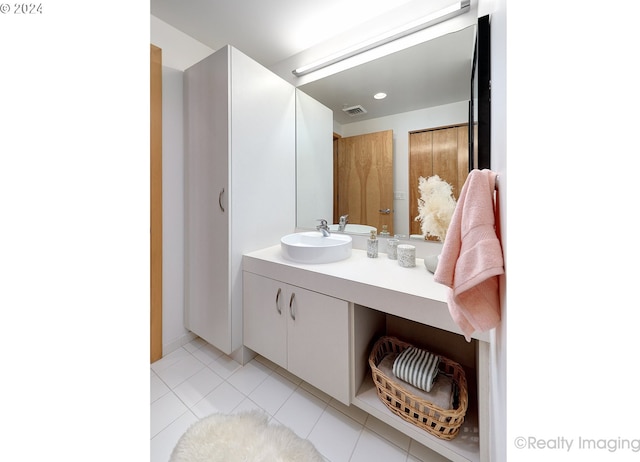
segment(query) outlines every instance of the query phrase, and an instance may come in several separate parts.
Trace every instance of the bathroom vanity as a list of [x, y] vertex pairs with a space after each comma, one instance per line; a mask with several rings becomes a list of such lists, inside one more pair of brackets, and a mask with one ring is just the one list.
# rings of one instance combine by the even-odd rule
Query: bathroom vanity
[[[246, 347], [274, 362], [342, 403], [357, 407], [453, 461], [489, 461], [489, 412], [489, 333], [476, 333], [469, 344], [451, 318], [446, 302], [446, 288], [434, 282], [432, 274], [426, 271], [422, 258], [418, 259], [415, 268], [401, 267], [382, 252], [378, 259], [367, 258], [365, 250], [353, 249], [351, 257], [346, 260], [323, 264], [299, 264], [282, 258], [280, 244], [245, 254], [243, 258], [244, 326], [243, 339]], [[451, 359], [464, 367], [469, 389], [469, 409], [459, 435], [451, 441], [440, 439], [394, 415], [378, 398], [368, 364], [369, 353], [376, 340], [383, 335], [392, 335]]]

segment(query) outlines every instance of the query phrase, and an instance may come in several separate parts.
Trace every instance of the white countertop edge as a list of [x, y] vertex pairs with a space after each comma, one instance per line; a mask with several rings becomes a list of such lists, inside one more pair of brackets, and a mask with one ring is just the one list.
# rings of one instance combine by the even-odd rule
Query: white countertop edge
[[[389, 259], [386, 254], [380, 253], [377, 259], [368, 258], [363, 250], [353, 249], [351, 257], [338, 262], [321, 264], [302, 264], [287, 260], [282, 256], [280, 244], [244, 254], [243, 270], [258, 274], [361, 305], [370, 308], [462, 335], [461, 331], [451, 318], [446, 301], [448, 288], [433, 281], [433, 275], [425, 269], [423, 259], [416, 259], [416, 267], [412, 268], [399, 267], [397, 261]], [[490, 338], [489, 332], [476, 333], [471, 337], [488, 343]]]

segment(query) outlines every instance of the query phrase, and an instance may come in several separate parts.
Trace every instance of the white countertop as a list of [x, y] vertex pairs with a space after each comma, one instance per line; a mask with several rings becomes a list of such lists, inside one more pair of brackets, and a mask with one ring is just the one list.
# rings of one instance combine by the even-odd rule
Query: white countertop
[[[433, 281], [433, 274], [426, 270], [423, 259], [417, 258], [415, 268], [404, 268], [399, 266], [396, 260], [390, 260], [385, 253], [380, 253], [378, 258], [368, 258], [363, 250], [353, 249], [350, 258], [339, 262], [320, 264], [302, 264], [287, 260], [282, 257], [280, 244], [245, 254], [243, 260], [243, 271], [248, 271], [384, 312], [462, 335], [461, 331], [451, 318], [446, 301], [448, 288]], [[471, 337], [484, 341], [489, 341], [489, 333], [476, 333]]]

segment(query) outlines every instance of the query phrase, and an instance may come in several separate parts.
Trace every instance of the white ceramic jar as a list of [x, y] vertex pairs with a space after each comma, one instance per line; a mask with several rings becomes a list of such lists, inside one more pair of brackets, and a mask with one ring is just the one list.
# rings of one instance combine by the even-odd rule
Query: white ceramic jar
[[415, 267], [416, 263], [415, 251], [416, 251], [415, 246], [407, 244], [399, 244], [397, 247], [397, 258], [398, 264], [402, 267]]

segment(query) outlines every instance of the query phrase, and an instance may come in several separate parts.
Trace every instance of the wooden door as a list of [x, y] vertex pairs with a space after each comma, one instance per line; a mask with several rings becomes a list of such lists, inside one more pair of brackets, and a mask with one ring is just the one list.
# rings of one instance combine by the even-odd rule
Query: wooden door
[[418, 200], [419, 196], [418, 183], [419, 176], [426, 177], [437, 175], [452, 185], [454, 197], [457, 199], [468, 174], [468, 125], [458, 125], [460, 126], [447, 127], [410, 133], [409, 144], [409, 166], [410, 234], [421, 234], [420, 222], [414, 220], [418, 213]]
[[339, 182], [338, 180], [339, 176], [338, 161], [338, 140], [342, 137], [334, 132], [333, 134], [333, 223], [339, 223], [340, 213], [339, 215], [338, 200], [338, 186]]
[[151, 45], [150, 56], [150, 168], [151, 172], [150, 183], [150, 359], [152, 363], [156, 361], [162, 357], [162, 57], [160, 48]]
[[369, 225], [376, 227], [379, 232], [383, 229], [383, 225], [387, 225], [389, 232], [393, 235], [393, 130], [388, 130], [379, 132], [337, 139], [337, 188], [338, 216], [349, 215], [349, 223]]

